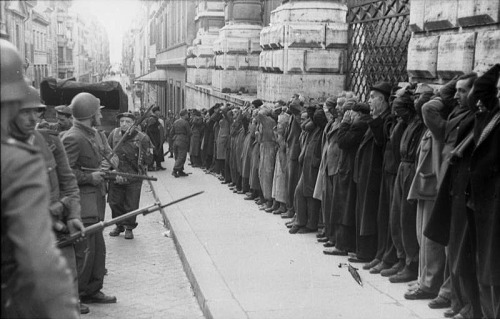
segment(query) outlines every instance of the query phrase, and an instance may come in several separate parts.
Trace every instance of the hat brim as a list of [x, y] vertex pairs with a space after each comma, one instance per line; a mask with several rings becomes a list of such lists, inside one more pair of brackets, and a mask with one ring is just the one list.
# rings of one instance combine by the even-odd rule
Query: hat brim
[[386, 96], [390, 96], [391, 94], [391, 92], [389, 91], [385, 91], [382, 89], [375, 87], [370, 87], [370, 91], [376, 91], [381, 93]]

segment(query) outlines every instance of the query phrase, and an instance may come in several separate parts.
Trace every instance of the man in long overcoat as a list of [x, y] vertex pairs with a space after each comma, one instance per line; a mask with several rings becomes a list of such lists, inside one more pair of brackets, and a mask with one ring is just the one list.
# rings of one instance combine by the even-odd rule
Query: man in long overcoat
[[277, 145], [274, 136], [273, 129], [277, 122], [271, 117], [271, 111], [268, 107], [259, 111], [256, 117], [258, 125], [258, 141], [260, 145], [259, 177], [262, 191], [265, 201], [265, 208], [271, 208], [273, 203], [272, 198], [272, 191], [276, 150]]
[[294, 201], [294, 195], [297, 184], [300, 177], [300, 173], [298, 159], [300, 152], [300, 143], [299, 138], [301, 133], [300, 120], [300, 115], [302, 108], [301, 102], [297, 99], [291, 101], [289, 107], [289, 111], [291, 114], [289, 121], [287, 130], [285, 131], [286, 151], [287, 166], [286, 171], [286, 180], [288, 192], [286, 204], [287, 212], [281, 215], [284, 218], [291, 218], [295, 216]]
[[474, 210], [472, 218], [475, 227], [476, 243], [476, 264], [479, 284], [480, 300], [483, 318], [500, 318], [500, 312], [500, 177], [500, 80], [500, 64], [496, 64], [493, 68], [477, 79], [472, 90], [472, 100], [469, 105], [474, 105], [474, 100], [479, 99], [483, 110], [477, 114], [474, 130], [474, 138], [475, 144], [470, 163], [470, 204]]
[[203, 135], [202, 137], [204, 127], [204, 123], [199, 110], [193, 109], [190, 120], [192, 134], [191, 136], [189, 152], [190, 156], [191, 165], [194, 167], [198, 167], [202, 165], [201, 150], [201, 146]]
[[354, 170], [354, 179], [357, 185], [356, 226], [356, 256], [349, 259], [350, 262], [371, 262], [375, 256], [377, 247], [377, 220], [378, 204], [382, 171], [383, 154], [385, 146], [387, 140], [383, 133], [383, 129], [390, 113], [388, 101], [391, 91], [391, 85], [386, 82], [380, 82], [371, 87], [369, 103], [373, 120], [368, 123], [370, 128], [366, 133], [360, 145], [356, 156]]
[[[424, 234], [433, 240], [447, 246], [447, 259], [450, 275], [452, 294], [451, 306], [448, 315], [454, 315], [459, 314], [465, 317], [476, 317], [480, 315], [480, 306], [475, 264], [473, 256], [473, 238], [472, 229], [467, 217], [471, 211], [467, 204], [466, 194], [469, 182], [469, 169], [472, 152], [471, 145], [464, 149], [461, 157], [452, 157], [452, 150], [460, 144], [473, 130], [475, 116], [468, 104], [468, 95], [477, 76], [475, 72], [459, 77], [456, 83], [456, 91], [455, 98], [458, 104], [450, 114], [440, 136], [444, 141], [441, 170], [439, 178], [439, 189], [435, 204]], [[428, 109], [428, 116], [437, 113]], [[435, 132], [438, 128], [432, 128]]]
[[347, 256], [348, 252], [355, 252], [356, 246], [355, 210], [356, 208], [356, 185], [353, 179], [354, 166], [357, 150], [368, 128], [369, 115], [356, 110], [361, 110], [360, 105], [356, 106], [355, 100], [351, 100], [345, 103], [339, 111], [344, 115], [338, 131], [338, 145], [340, 150], [339, 161], [338, 165], [333, 177], [333, 196], [332, 211], [334, 212], [330, 222], [334, 223], [335, 247], [324, 250], [324, 254]]

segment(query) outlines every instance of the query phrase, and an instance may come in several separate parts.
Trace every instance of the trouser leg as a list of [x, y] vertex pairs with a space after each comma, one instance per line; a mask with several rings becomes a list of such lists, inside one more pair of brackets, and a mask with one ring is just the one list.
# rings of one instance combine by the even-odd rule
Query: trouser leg
[[340, 224], [336, 224], [335, 237], [335, 247], [340, 250], [344, 251], [355, 252], [355, 243], [356, 239], [355, 232], [355, 227]]
[[382, 176], [381, 189], [379, 199], [379, 206], [377, 216], [377, 252], [375, 258], [379, 260], [383, 260], [387, 262], [395, 262], [396, 256], [385, 255], [388, 250], [394, 251], [390, 234], [389, 222], [391, 202], [393, 191], [395, 176], [396, 175], [385, 173]]
[[307, 205], [306, 198], [303, 196], [302, 191], [302, 180], [300, 180], [295, 190], [295, 200], [294, 209], [296, 213], [297, 218], [295, 224], [302, 227], [306, 226], [308, 218], [307, 217]]
[[187, 156], [187, 147], [184, 145], [175, 145], [176, 156], [175, 158], [174, 171], [182, 171], [184, 170], [184, 166]]
[[393, 197], [391, 205], [390, 218], [390, 227], [392, 240], [396, 250], [398, 259], [405, 259], [405, 254], [401, 234], [401, 212], [402, 190], [402, 186], [400, 182], [400, 174], [396, 178], [395, 183]]
[[445, 263], [446, 258], [444, 246], [441, 245], [431, 240], [423, 235], [424, 228], [427, 224], [434, 206], [434, 201], [427, 201], [419, 200], [417, 207], [417, 237], [420, 245], [419, 262], [419, 281], [420, 289], [427, 292], [438, 294], [443, 283]]
[[105, 246], [102, 232], [98, 232], [91, 235], [87, 235], [87, 240], [76, 244], [75, 246], [76, 250], [76, 259], [79, 271], [78, 285], [80, 296], [90, 296], [102, 290], [105, 270]]
[[307, 209], [307, 223], [306, 227], [310, 229], [317, 229], [318, 227], [319, 218], [321, 205], [321, 201], [318, 200], [312, 197], [305, 197], [306, 201]]

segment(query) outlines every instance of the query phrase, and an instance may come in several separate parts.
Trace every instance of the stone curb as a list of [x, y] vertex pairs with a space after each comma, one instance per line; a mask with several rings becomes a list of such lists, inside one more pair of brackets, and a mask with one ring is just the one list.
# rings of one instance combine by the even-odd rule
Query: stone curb
[[[199, 305], [206, 319], [247, 319], [249, 318], [232, 294], [213, 262], [208, 253], [204, 248], [186, 220], [181, 209], [172, 207], [171, 210], [176, 210], [170, 214], [167, 211], [167, 225], [170, 230], [170, 235], [173, 239], [185, 272], [190, 282]], [[169, 192], [161, 184], [157, 184], [159, 189], [158, 193], [164, 194]]]

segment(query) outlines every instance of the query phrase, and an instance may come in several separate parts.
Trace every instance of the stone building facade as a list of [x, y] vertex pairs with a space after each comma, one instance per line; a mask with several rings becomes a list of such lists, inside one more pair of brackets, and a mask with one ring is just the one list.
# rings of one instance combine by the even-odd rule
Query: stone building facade
[[241, 105], [258, 97], [266, 101], [287, 100], [295, 93], [320, 100], [344, 90], [354, 90], [362, 99], [366, 99], [370, 85], [379, 80], [387, 80], [394, 84], [410, 81], [421, 81], [438, 85], [454, 76], [475, 70], [481, 72], [500, 59], [500, 2], [496, 0], [246, 0], [201, 0], [181, 2], [164, 0], [155, 2], [160, 6], [153, 14], [156, 50], [155, 66], [141, 79], [157, 88], [157, 100], [164, 113], [171, 112], [177, 113], [182, 108], [207, 108], [218, 102], [228, 102]]
[[95, 20], [90, 24], [81, 24], [80, 29], [86, 29], [93, 35], [88, 37], [93, 51], [88, 55], [87, 60], [91, 60], [90, 64], [95, 66], [93, 74], [84, 70], [85, 76], [81, 77], [80, 71], [75, 63], [76, 57], [85, 56], [86, 52], [79, 52], [80, 47], [75, 45], [76, 41], [75, 26], [78, 22], [75, 15], [70, 14], [72, 0], [35, 0], [31, 1], [8, 0], [0, 2], [0, 36], [12, 42], [18, 49], [25, 60], [26, 76], [37, 89], [44, 77], [53, 77], [61, 79], [75, 77], [79, 80], [84, 80], [90, 82], [100, 81], [109, 64], [109, 47], [107, 35], [102, 27]]
[[412, 35], [408, 48], [408, 62], [407, 69], [410, 80], [441, 84], [455, 76], [474, 71], [481, 73], [500, 61], [500, 0], [449, 0], [443, 1], [421, 0], [411, 0], [410, 25]]

